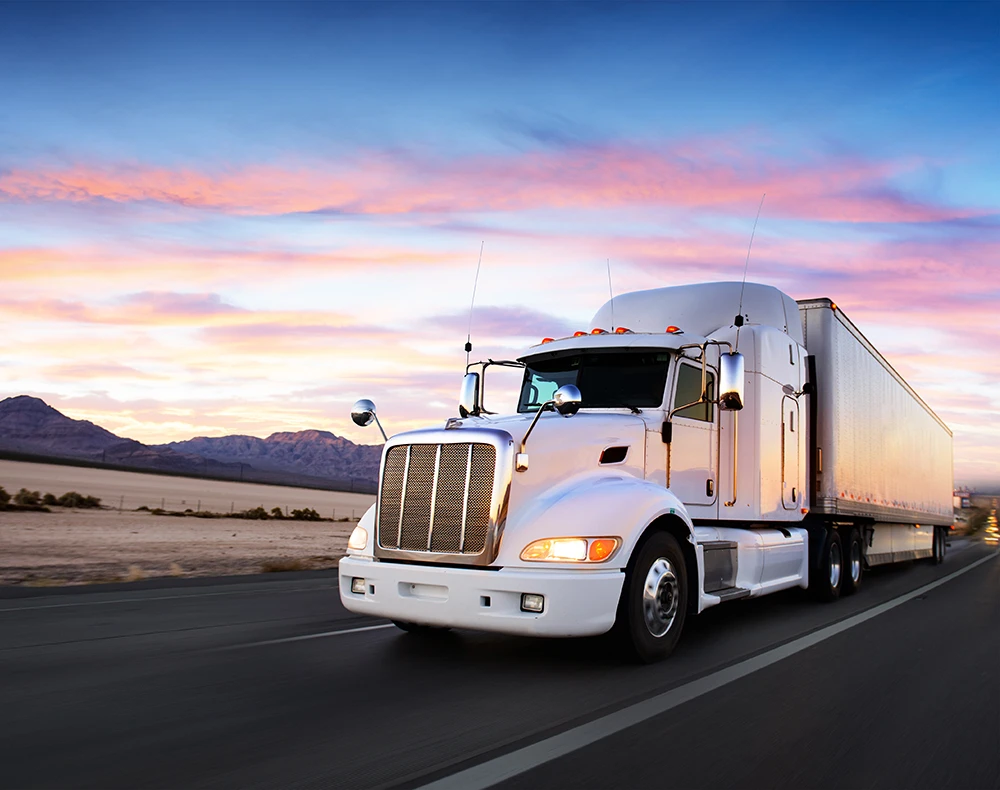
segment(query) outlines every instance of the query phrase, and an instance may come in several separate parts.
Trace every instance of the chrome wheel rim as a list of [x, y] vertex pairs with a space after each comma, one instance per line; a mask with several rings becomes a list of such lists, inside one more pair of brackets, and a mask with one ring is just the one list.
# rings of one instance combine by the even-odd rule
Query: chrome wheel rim
[[679, 589], [677, 575], [671, 561], [661, 557], [653, 562], [644, 581], [642, 605], [645, 625], [652, 636], [658, 638], [664, 636], [670, 629], [676, 617], [679, 603]]
[[840, 582], [842, 567], [842, 557], [840, 545], [832, 541], [829, 554], [829, 581], [832, 588], [837, 588]]
[[855, 540], [852, 542], [851, 551], [851, 556], [850, 569], [852, 581], [856, 584], [859, 580], [861, 575], [861, 547], [859, 542]]

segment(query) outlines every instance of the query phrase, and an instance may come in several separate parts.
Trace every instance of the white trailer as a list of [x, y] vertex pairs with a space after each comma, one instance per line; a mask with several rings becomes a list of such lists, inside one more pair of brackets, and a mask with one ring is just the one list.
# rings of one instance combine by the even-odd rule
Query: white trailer
[[[585, 636], [614, 630], [624, 645], [643, 661], [666, 657], [676, 644], [687, 616], [725, 602], [798, 586], [811, 588], [824, 601], [857, 591], [866, 566], [920, 557], [944, 558], [944, 528], [951, 523], [951, 433], [833, 303], [824, 299], [797, 303], [775, 288], [751, 283], [711, 283], [643, 291], [617, 296], [597, 312], [591, 326], [563, 339], [546, 338], [513, 363], [481, 362], [466, 369], [458, 416], [439, 428], [399, 434], [385, 441], [377, 502], [359, 522], [340, 567], [341, 599], [350, 611], [390, 618], [408, 632], [453, 627], [545, 636]], [[492, 414], [483, 408], [485, 371], [494, 364], [522, 366], [524, 377], [516, 413]], [[351, 416], [362, 426], [377, 420], [371, 401], [358, 401]]]
[[935, 549], [935, 526], [948, 527], [953, 522], [952, 485], [952, 433], [829, 298], [799, 301], [806, 344], [814, 366], [815, 396], [812, 400], [813, 491], [812, 512], [834, 519], [849, 519], [861, 525], [867, 536], [866, 563], [870, 565], [933, 556]]

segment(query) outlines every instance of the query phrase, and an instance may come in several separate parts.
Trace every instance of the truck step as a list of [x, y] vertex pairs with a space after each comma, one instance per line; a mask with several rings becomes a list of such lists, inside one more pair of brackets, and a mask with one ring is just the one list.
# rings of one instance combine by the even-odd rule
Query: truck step
[[743, 588], [732, 587], [714, 591], [710, 594], [716, 595], [724, 602], [749, 597], [751, 593], [750, 590]]

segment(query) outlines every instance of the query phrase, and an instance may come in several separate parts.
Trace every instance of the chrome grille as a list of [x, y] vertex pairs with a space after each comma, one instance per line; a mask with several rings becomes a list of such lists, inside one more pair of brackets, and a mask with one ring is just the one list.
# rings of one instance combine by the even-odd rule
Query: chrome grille
[[394, 445], [387, 450], [379, 496], [378, 523], [378, 543], [382, 548], [409, 551], [467, 554], [478, 554], [483, 551], [489, 537], [492, 497], [496, 464], [496, 448], [490, 443], [456, 443]]

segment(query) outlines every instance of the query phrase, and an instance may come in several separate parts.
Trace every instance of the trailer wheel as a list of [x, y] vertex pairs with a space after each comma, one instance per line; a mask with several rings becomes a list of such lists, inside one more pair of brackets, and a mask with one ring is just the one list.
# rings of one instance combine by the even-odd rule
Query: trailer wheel
[[627, 652], [642, 662], [650, 663], [667, 657], [677, 644], [686, 618], [688, 593], [686, 565], [682, 551], [676, 539], [668, 533], [659, 532], [652, 535], [640, 549], [634, 565], [627, 575], [623, 587], [615, 628], [620, 642]]
[[934, 527], [933, 564], [942, 564], [945, 558], [947, 538], [945, 530], [939, 527]]
[[845, 595], [853, 594], [860, 588], [863, 574], [863, 546], [860, 534], [856, 528], [852, 528], [848, 534], [844, 545], [841, 593]]
[[810, 581], [810, 587], [818, 599], [825, 602], [836, 600], [840, 595], [844, 574], [843, 550], [841, 539], [837, 531], [831, 528], [826, 530], [826, 539], [820, 553], [815, 571]]

